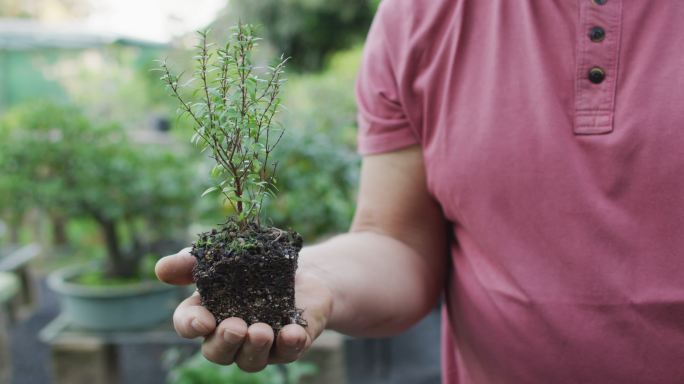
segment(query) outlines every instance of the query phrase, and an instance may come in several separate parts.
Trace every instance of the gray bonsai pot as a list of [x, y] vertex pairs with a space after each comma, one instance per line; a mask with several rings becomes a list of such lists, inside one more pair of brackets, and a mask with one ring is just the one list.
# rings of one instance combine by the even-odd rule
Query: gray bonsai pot
[[62, 314], [75, 326], [86, 329], [104, 331], [139, 329], [153, 326], [171, 318], [174, 309], [179, 302], [181, 295], [181, 290], [177, 287], [154, 281], [147, 281], [134, 284], [118, 286], [93, 287], [75, 283], [70, 280], [93, 266], [75, 266], [61, 269], [51, 273], [48, 277], [48, 286], [57, 293], [60, 299]]

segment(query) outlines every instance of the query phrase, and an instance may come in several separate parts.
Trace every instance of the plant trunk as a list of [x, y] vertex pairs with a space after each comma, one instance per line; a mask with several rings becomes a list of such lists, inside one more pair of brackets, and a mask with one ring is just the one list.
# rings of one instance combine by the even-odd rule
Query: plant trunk
[[10, 244], [19, 244], [20, 240], [20, 232], [23, 222], [24, 215], [22, 214], [12, 213], [9, 218], [7, 225], [8, 233], [8, 237]]
[[143, 242], [137, 232], [135, 226], [134, 220], [131, 218], [126, 218], [126, 227], [131, 240], [132, 245], [131, 249], [132, 253], [131, 254], [136, 256], [142, 256], [146, 251], [143, 246]]
[[53, 233], [53, 245], [58, 246], [63, 246], [67, 244], [66, 224], [67, 222], [65, 218], [61, 215], [52, 215], [51, 218]]
[[20, 226], [13, 223], [12, 223], [8, 225], [9, 240], [10, 244], [18, 244], [19, 242], [19, 230]]
[[111, 277], [132, 277], [135, 273], [135, 266], [128, 262], [124, 256], [120, 245], [116, 223], [115, 221], [98, 219], [99, 222], [102, 227], [108, 252], [109, 266], [108, 275]]

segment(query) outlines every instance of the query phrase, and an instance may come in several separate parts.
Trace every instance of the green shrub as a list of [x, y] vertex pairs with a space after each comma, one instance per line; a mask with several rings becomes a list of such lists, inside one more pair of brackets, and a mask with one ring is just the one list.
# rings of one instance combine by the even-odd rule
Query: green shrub
[[208, 384], [227, 383], [234, 384], [299, 384], [302, 378], [315, 374], [316, 368], [313, 364], [300, 362], [296, 362], [283, 366], [276, 366], [270, 365], [260, 372], [254, 373], [248, 373], [240, 370], [236, 365], [222, 366], [214, 364], [206, 360], [202, 355], [198, 353], [171, 370], [167, 379], [167, 384]]
[[377, 6], [378, 0], [261, 0], [257, 1], [247, 0], [231, 1], [226, 14], [214, 23], [215, 27], [233, 24], [232, 18], [238, 17], [263, 26], [265, 37], [280, 52], [284, 52], [293, 58], [293, 66], [308, 71], [321, 69], [329, 55], [341, 49], [347, 49], [362, 40], [365, 36]]
[[318, 74], [291, 76], [286, 85], [283, 98], [286, 102], [287, 111], [283, 115], [283, 123], [289, 130], [283, 138], [280, 151], [276, 153], [276, 160], [279, 164], [278, 189], [286, 191], [267, 203], [269, 215], [280, 228], [295, 227], [306, 239], [312, 240], [325, 235], [347, 230], [353, 216], [360, 158], [356, 152], [356, 110], [353, 88], [357, 68], [361, 53], [361, 47], [333, 55], [325, 71]]
[[142, 257], [150, 251], [152, 244], [168, 238], [189, 221], [195, 200], [194, 186], [197, 182], [192, 164], [174, 150], [159, 149], [159, 146], [133, 144], [126, 138], [126, 133], [120, 126], [111, 124], [95, 124], [76, 108], [46, 103], [31, 103], [14, 108], [3, 119], [0, 131], [0, 185], [4, 188], [6, 204], [21, 200], [22, 209], [36, 208], [47, 214], [57, 224], [74, 217], [89, 217], [99, 226], [107, 249], [108, 275], [119, 278], [137, 276]]

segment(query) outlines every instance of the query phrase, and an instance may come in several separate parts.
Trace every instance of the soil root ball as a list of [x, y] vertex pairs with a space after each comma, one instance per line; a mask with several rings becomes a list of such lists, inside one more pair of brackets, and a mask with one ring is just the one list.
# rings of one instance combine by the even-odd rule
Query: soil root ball
[[260, 227], [254, 224], [242, 226], [231, 220], [219, 228], [200, 234], [190, 253], [198, 260], [193, 270], [193, 277], [201, 297], [202, 304], [215, 316], [217, 323], [227, 318], [234, 317], [241, 318], [250, 325], [259, 322], [267, 323], [277, 332], [284, 326], [292, 323], [306, 326], [301, 310], [296, 308], [294, 283], [297, 266], [298, 254], [302, 246], [302, 238], [298, 233], [270, 227]]

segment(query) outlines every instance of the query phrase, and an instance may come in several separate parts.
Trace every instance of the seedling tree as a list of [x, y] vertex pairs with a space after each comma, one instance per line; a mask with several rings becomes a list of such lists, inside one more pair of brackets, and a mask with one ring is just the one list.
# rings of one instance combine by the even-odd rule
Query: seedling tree
[[[234, 31], [233, 39], [224, 46], [217, 49], [207, 41], [207, 32], [199, 32], [201, 42], [197, 46], [196, 69], [192, 78], [183, 85], [179, 76], [172, 74], [165, 62], [161, 64], [163, 73], [162, 78], [180, 104], [180, 112], [188, 115], [193, 119], [195, 132], [192, 141], [204, 151], [208, 151], [216, 163], [211, 173], [217, 184], [206, 190], [202, 196], [219, 190], [237, 214], [237, 220], [243, 225], [258, 224], [264, 197], [275, 193], [274, 178], [277, 164], [272, 163], [271, 153], [282, 137], [284, 131], [274, 119], [281, 105], [279, 94], [284, 81], [283, 74], [287, 59], [281, 58], [279, 62], [260, 73], [253, 62], [252, 53], [259, 40], [254, 34], [254, 26], [241, 24]], [[200, 97], [198, 101], [187, 100], [180, 90], [195, 85], [192, 95]]]
[[199, 235], [191, 251], [198, 262], [192, 273], [204, 304], [219, 321], [232, 316], [240, 317], [251, 323], [266, 322], [277, 331], [286, 324], [293, 323], [305, 324], [294, 304], [294, 276], [297, 266], [298, 253], [303, 243], [298, 233], [262, 226], [260, 222], [261, 210], [265, 198], [275, 194], [274, 178], [277, 166], [270, 155], [283, 136], [284, 130], [275, 119], [281, 107], [279, 94], [284, 81], [284, 69], [287, 59], [282, 57], [273, 65], [262, 68], [254, 65], [253, 52], [260, 40], [255, 34], [255, 26], [239, 23], [233, 30], [228, 43], [219, 47], [208, 42], [207, 32], [200, 32], [194, 60], [196, 69], [190, 79], [185, 81], [171, 71], [165, 62], [161, 63], [162, 79], [179, 105], [179, 112], [192, 118], [195, 133], [191, 140], [216, 162], [211, 174], [216, 184], [202, 194], [203, 196], [218, 190], [232, 207], [235, 214], [216, 229]]

